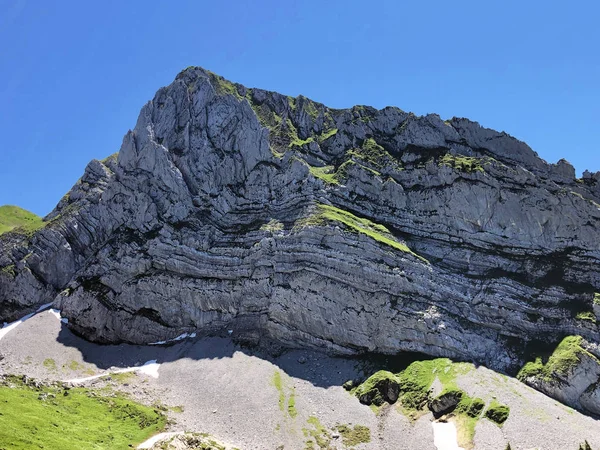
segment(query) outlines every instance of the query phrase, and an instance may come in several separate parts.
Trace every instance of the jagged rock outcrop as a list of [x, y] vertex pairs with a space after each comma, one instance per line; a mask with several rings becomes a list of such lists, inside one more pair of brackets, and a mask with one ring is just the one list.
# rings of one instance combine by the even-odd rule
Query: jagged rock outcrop
[[600, 416], [600, 349], [597, 344], [592, 344], [577, 336], [569, 336], [562, 341], [544, 364], [541, 357], [525, 365], [518, 375], [521, 380], [532, 387], [564, 403], [592, 414]]
[[501, 370], [515, 370], [523, 364], [529, 341], [558, 342], [563, 336], [576, 334], [593, 343], [598, 343], [598, 324], [587, 316], [593, 312], [595, 291], [600, 290], [600, 175], [588, 173], [580, 180], [566, 161], [548, 165], [524, 143], [465, 119], [441, 120], [438, 115], [416, 116], [392, 107], [379, 110], [361, 106], [336, 111], [301, 96], [296, 98], [233, 84], [201, 68], [188, 68], [144, 106], [134, 129], [126, 134], [119, 152], [103, 161], [91, 161], [82, 177], [46, 219], [46, 226], [32, 236], [13, 231], [0, 237], [0, 318], [7, 321], [52, 300], [61, 309], [71, 328], [92, 341], [145, 343], [168, 339], [188, 331], [212, 333], [233, 329], [233, 337], [250, 341], [273, 340], [285, 345], [322, 347], [340, 353], [419, 351], [433, 355], [473, 360]]

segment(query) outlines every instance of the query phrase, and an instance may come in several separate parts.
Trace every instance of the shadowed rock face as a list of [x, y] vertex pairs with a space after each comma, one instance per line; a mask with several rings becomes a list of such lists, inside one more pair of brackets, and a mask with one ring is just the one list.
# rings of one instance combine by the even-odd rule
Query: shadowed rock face
[[600, 286], [600, 174], [588, 174], [579, 181], [567, 161], [547, 165], [525, 143], [462, 118], [443, 122], [437, 115], [418, 117], [395, 108], [376, 110], [365, 106], [336, 111], [302, 97], [294, 98], [233, 84], [201, 68], [188, 68], [144, 106], [134, 129], [126, 134], [119, 154], [89, 164], [83, 176], [46, 219], [49, 223], [31, 237], [12, 232], [0, 238], [0, 319], [9, 320], [52, 300], [62, 310], [73, 330], [92, 341], [146, 343], [168, 339], [190, 331], [214, 333], [232, 329], [234, 337], [255, 342], [265, 338], [290, 346], [322, 347], [339, 353], [419, 351], [433, 355], [473, 360], [503, 371], [521, 366], [526, 345], [533, 340], [553, 342], [568, 334], [579, 334], [591, 342], [599, 342], [596, 322], [575, 318], [580, 313], [593, 310], [594, 293]]

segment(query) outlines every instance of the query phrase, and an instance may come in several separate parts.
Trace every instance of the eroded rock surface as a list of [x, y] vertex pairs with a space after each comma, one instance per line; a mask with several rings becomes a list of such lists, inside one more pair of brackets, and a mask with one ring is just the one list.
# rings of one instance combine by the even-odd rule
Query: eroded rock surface
[[13, 232], [0, 236], [0, 320], [11, 320], [52, 300], [62, 311], [71, 329], [92, 341], [146, 343], [170, 339], [185, 332], [218, 333], [231, 329], [234, 338], [254, 342], [268, 340], [291, 346], [319, 347], [341, 353], [419, 351], [433, 355], [477, 361], [497, 370], [513, 370], [523, 365], [526, 344], [533, 340], [557, 341], [574, 333], [598, 344], [598, 325], [582, 315], [593, 311], [594, 293], [600, 289], [600, 175], [588, 173], [580, 180], [566, 161], [548, 165], [524, 143], [465, 119], [441, 120], [436, 114], [419, 117], [396, 108], [377, 110], [364, 106], [335, 111], [301, 96], [296, 98], [233, 84], [201, 68], [188, 68], [144, 106], [134, 129], [126, 134], [119, 152], [103, 161], [91, 161], [82, 177], [46, 219], [47, 225], [32, 236]]

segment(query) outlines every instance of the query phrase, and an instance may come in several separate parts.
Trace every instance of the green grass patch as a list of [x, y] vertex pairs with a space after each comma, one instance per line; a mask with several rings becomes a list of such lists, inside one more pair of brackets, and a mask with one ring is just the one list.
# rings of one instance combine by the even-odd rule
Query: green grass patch
[[[377, 372], [351, 391], [358, 397], [373, 390], [385, 380], [390, 380], [398, 384], [400, 389], [399, 400], [402, 411], [410, 416], [417, 411], [422, 410], [429, 399], [429, 391], [436, 377], [439, 379], [446, 392], [457, 388], [456, 379], [458, 375], [465, 374], [474, 368], [470, 363], [455, 363], [446, 358], [438, 358], [433, 360], [415, 361], [402, 371], [396, 374], [383, 370]], [[469, 398], [467, 407], [472, 402]], [[469, 397], [465, 395], [466, 400]]]
[[467, 449], [473, 448], [474, 444], [475, 429], [479, 418], [474, 418], [467, 415], [461, 414], [457, 414], [452, 419], [455, 424], [457, 431], [457, 441], [460, 447]]
[[323, 132], [318, 138], [318, 141], [321, 143], [327, 140], [333, 136], [337, 134], [338, 130], [337, 128], [333, 128]]
[[237, 85], [229, 81], [224, 78], [209, 71], [207, 71], [209, 75], [211, 84], [219, 95], [234, 95], [238, 100], [242, 100], [244, 97], [241, 96], [238, 91]]
[[284, 228], [284, 224], [281, 222], [275, 219], [271, 219], [268, 223], [263, 224], [260, 228], [261, 231], [276, 232], [282, 231]]
[[290, 395], [288, 400], [287, 411], [291, 418], [295, 418], [296, 417], [298, 413], [297, 412], [295, 400], [295, 388], [292, 388], [292, 391]]
[[56, 371], [57, 370], [57, 366], [55, 360], [50, 358], [46, 358], [42, 363], [45, 368], [52, 371]]
[[582, 355], [586, 355], [596, 360], [594, 356], [582, 347], [583, 338], [580, 336], [566, 336], [558, 345], [552, 354], [545, 363], [540, 355], [533, 361], [526, 363], [517, 375], [518, 380], [525, 381], [527, 378], [534, 377], [544, 381], [551, 381], [559, 377], [564, 377], [579, 363]]
[[40, 229], [45, 226], [45, 222], [38, 216], [17, 206], [6, 205], [4, 206], [0, 206], [0, 235], [10, 231], [21, 231], [25, 233], [30, 234]]
[[289, 145], [290, 148], [295, 147], [301, 147], [310, 143], [314, 141], [314, 137], [308, 137], [305, 141], [297, 137], [291, 141]]
[[398, 160], [393, 157], [380, 145], [372, 138], [367, 138], [363, 143], [361, 147], [353, 149], [347, 152], [347, 155], [355, 159], [357, 159], [377, 169], [382, 169], [385, 167], [397, 170], [402, 170], [401, 166]]
[[315, 445], [321, 449], [328, 449], [332, 439], [331, 434], [326, 427], [324, 427], [316, 416], [310, 416], [307, 420], [307, 424], [311, 426], [302, 429], [304, 436], [308, 438], [305, 448], [306, 450], [315, 449]]
[[589, 321], [593, 323], [596, 323], [597, 319], [595, 314], [591, 311], [583, 311], [576, 314], [576, 319], [580, 320]]
[[11, 277], [12, 278], [16, 277], [16, 268], [14, 264], [10, 264], [10, 265], [0, 268], [0, 272], [1, 272]]
[[123, 372], [119, 373], [114, 373], [106, 376], [109, 377], [114, 381], [121, 384], [128, 383], [133, 379], [135, 379], [136, 375], [134, 372]]
[[308, 166], [310, 172], [314, 177], [322, 180], [329, 184], [337, 185], [341, 184], [339, 178], [338, 173], [333, 170], [335, 170], [334, 166], [330, 166], [318, 167]]
[[282, 376], [280, 371], [276, 370], [273, 375], [272, 379], [272, 383], [278, 392], [279, 396], [278, 400], [279, 408], [283, 412], [285, 408], [285, 394], [284, 392]]
[[361, 218], [349, 212], [333, 206], [322, 204], [317, 204], [317, 212], [299, 223], [300, 226], [315, 226], [322, 225], [328, 221], [332, 221], [343, 224], [351, 230], [368, 236], [377, 241], [400, 251], [411, 254], [427, 264], [429, 263], [426, 259], [411, 251], [406, 244], [397, 240], [385, 226], [373, 222], [365, 218]]
[[365, 426], [361, 425], [356, 425], [352, 427], [348, 425], [337, 425], [336, 428], [342, 438], [343, 444], [347, 447], [353, 447], [360, 444], [365, 443], [369, 443], [371, 440], [371, 433], [369, 428]]
[[[271, 383], [276, 389], [278, 393], [278, 404], [280, 411], [285, 412], [293, 419], [297, 416], [298, 413], [296, 407], [296, 393], [294, 387], [287, 387], [282, 371], [276, 370], [273, 375]], [[288, 391], [289, 395], [286, 402], [286, 390]]]
[[84, 366], [76, 361], [72, 360], [67, 363], [68, 364], [63, 364], [62, 369], [64, 370], [77, 371], [81, 370], [85, 367]]
[[460, 171], [471, 173], [476, 171], [481, 172], [485, 172], [483, 165], [490, 162], [480, 158], [463, 156], [461, 155], [453, 155], [447, 152], [439, 161], [439, 165], [442, 166], [442, 165], [450, 167]]
[[17, 450], [39, 448], [69, 450], [92, 449], [125, 449], [133, 447], [165, 428], [166, 418], [162, 414], [151, 408], [121, 397], [103, 397], [88, 389], [74, 388], [64, 392], [61, 388], [48, 388], [34, 389], [21, 384], [10, 386], [0, 386], [0, 448], [9, 448]]
[[319, 111], [316, 106], [314, 102], [313, 102], [307, 98], [301, 96], [303, 99], [303, 109], [310, 117], [314, 122], [317, 119], [319, 115]]
[[493, 399], [485, 413], [485, 417], [499, 425], [501, 425], [508, 419], [510, 412], [510, 407], [501, 404]]

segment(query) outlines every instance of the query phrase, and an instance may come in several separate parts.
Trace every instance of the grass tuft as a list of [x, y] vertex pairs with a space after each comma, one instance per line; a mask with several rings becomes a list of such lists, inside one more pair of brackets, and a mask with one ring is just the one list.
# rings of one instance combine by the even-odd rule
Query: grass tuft
[[500, 404], [496, 400], [492, 400], [492, 401], [485, 413], [485, 417], [499, 425], [501, 425], [509, 418], [510, 409], [508, 406]]
[[369, 428], [365, 426], [361, 425], [356, 425], [352, 428], [351, 426], [347, 425], [338, 425], [336, 428], [342, 438], [343, 444], [347, 447], [353, 447], [360, 444], [367, 443], [371, 442], [371, 433]]

